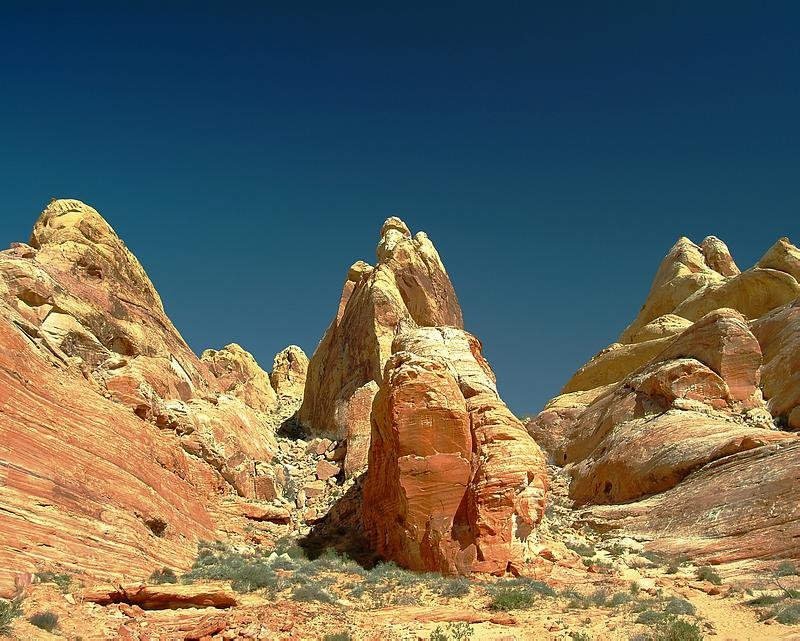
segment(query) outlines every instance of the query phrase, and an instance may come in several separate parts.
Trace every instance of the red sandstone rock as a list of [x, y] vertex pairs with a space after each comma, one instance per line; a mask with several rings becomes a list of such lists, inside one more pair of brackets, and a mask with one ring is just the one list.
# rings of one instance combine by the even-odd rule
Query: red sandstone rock
[[228, 608], [237, 605], [237, 599], [235, 593], [228, 589], [205, 585], [187, 585], [167, 584], [155, 585], [133, 584], [114, 586], [101, 586], [86, 590], [82, 594], [83, 600], [105, 605], [116, 603], [124, 603], [137, 606], [145, 610], [192, 608]]
[[463, 328], [462, 315], [455, 292], [434, 246], [422, 231], [413, 237], [404, 223], [395, 217], [384, 222], [377, 251], [378, 263], [374, 268], [360, 261], [350, 268], [343, 290], [337, 314], [309, 362], [304, 399], [298, 415], [299, 422], [313, 434], [347, 442], [345, 472], [350, 477], [365, 466], [369, 447], [370, 417], [372, 402], [382, 378], [383, 368], [391, 353], [392, 340], [402, 327], [446, 325]]
[[467, 333], [453, 328], [422, 328], [398, 335], [379, 394], [375, 399], [368, 474], [364, 486], [363, 520], [376, 550], [386, 558], [413, 569], [465, 574], [474, 571], [503, 573], [511, 563], [528, 557], [528, 538], [543, 514], [547, 482], [543, 454], [499, 398], [491, 370], [480, 354], [480, 343]]

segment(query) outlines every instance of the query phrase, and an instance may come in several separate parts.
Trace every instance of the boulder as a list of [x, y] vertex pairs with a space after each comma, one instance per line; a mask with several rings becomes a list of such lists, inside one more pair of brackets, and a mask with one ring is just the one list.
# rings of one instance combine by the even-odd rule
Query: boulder
[[543, 453], [498, 396], [493, 373], [481, 354], [480, 341], [462, 330], [447, 328], [421, 328], [397, 335], [374, 406], [368, 471], [364, 486], [363, 519], [374, 547], [383, 557], [415, 570], [465, 574], [476, 571], [500, 574], [529, 555], [529, 537], [543, 516], [547, 477]]

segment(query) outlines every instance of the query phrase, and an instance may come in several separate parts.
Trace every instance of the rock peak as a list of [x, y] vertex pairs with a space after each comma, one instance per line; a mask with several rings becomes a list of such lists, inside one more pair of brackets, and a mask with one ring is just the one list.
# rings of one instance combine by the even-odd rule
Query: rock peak
[[381, 229], [381, 235], [382, 239], [390, 230], [395, 230], [400, 232], [406, 237], [411, 238], [411, 233], [408, 227], [404, 221], [398, 217], [392, 216], [385, 220]]

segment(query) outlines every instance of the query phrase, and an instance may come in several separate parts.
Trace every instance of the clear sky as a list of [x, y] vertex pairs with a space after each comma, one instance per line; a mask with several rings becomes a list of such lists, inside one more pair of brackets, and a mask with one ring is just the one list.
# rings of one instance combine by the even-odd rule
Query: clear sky
[[195, 351], [239, 341], [269, 370], [274, 353], [292, 342], [311, 353], [334, 314], [347, 267], [358, 258], [372, 262], [381, 222], [397, 214], [433, 239], [457, 288], [468, 329], [482, 339], [504, 397], [516, 413], [535, 413], [589, 357], [615, 338], [641, 306], [660, 259], [681, 234], [696, 240], [713, 233], [728, 243], [741, 267], [748, 267], [781, 235], [800, 241], [800, 2], [614, 2], [370, 3], [184, 2], [76, 2], [3, 2], [0, 48], [0, 215], [3, 244], [27, 239], [36, 216], [52, 196], [80, 198], [100, 210], [143, 263], [164, 299], [168, 313]]

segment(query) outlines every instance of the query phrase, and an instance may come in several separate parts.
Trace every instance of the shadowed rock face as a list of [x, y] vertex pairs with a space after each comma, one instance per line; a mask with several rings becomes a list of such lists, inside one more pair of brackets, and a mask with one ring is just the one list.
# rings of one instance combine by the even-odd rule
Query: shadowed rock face
[[[740, 273], [721, 240], [711, 237], [698, 246], [681, 238], [663, 261], [643, 309], [618, 342], [598, 354], [573, 377], [560, 395], [527, 425], [535, 439], [546, 447], [555, 463], [566, 464], [572, 475], [570, 495], [580, 505], [608, 504], [586, 513], [601, 527], [619, 527], [655, 538], [667, 550], [685, 552], [721, 562], [762, 557], [800, 557], [800, 521], [796, 511], [800, 490], [792, 478], [798, 463], [797, 434], [774, 430], [773, 418], [789, 429], [800, 429], [800, 364], [798, 340], [800, 329], [798, 270], [800, 252], [785, 238], [774, 245], [753, 269]], [[758, 539], [761, 545], [747, 547]]]
[[480, 353], [480, 341], [463, 331], [452, 328], [422, 328], [398, 335], [373, 407], [369, 468], [364, 485], [364, 524], [378, 553], [411, 569], [463, 574], [475, 571], [499, 573], [526, 558], [528, 537], [543, 516], [547, 473], [542, 452], [498, 396], [492, 371]]
[[216, 522], [208, 512], [223, 493], [257, 497], [259, 463], [271, 459], [276, 445], [272, 429], [279, 404], [267, 376], [246, 351], [234, 345], [200, 361], [165, 315], [161, 300], [142, 267], [104, 219], [92, 208], [76, 200], [52, 201], [35, 223], [30, 244], [16, 244], [0, 254], [0, 487], [0, 535], [18, 544], [0, 549], [0, 591], [9, 585], [12, 571], [30, 571], [43, 562], [54, 562], [99, 576], [135, 573], [145, 577], [156, 565], [187, 566], [198, 538], [215, 538]]
[[345, 472], [350, 477], [367, 464], [372, 402], [382, 378], [383, 367], [391, 354], [393, 340], [402, 329], [420, 326], [444, 326], [463, 327], [463, 319], [456, 295], [445, 269], [433, 245], [424, 233], [420, 232], [413, 236], [401, 220], [393, 217], [384, 222], [377, 251], [378, 263], [374, 268], [359, 260], [348, 272], [336, 316], [321, 341], [309, 363], [303, 403], [298, 414], [298, 420], [311, 434], [347, 441]]

